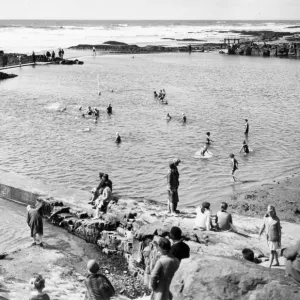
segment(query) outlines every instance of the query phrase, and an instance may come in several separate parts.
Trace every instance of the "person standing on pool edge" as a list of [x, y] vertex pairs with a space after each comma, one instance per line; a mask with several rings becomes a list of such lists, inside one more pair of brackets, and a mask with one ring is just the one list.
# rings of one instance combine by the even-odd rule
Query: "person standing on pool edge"
[[231, 176], [232, 175], [234, 181], [236, 181], [235, 177], [234, 173], [235, 175], [235, 173], [238, 169], [238, 162], [235, 158], [234, 154], [231, 153], [229, 156], [231, 158], [232, 166]]
[[245, 125], [244, 123], [245, 130], [244, 134], [247, 135], [248, 135], [249, 131], [249, 126], [248, 119], [245, 119]]
[[179, 179], [179, 174], [176, 166], [173, 162], [169, 164], [170, 169], [167, 175], [167, 180], [168, 200], [168, 213], [173, 214], [171, 215], [176, 215], [176, 211], [179, 200], [178, 193]]

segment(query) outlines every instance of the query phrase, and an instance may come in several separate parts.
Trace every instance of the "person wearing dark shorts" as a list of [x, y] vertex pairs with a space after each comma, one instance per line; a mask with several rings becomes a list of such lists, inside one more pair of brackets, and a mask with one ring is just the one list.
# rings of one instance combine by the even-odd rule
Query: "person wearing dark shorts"
[[172, 215], [176, 215], [176, 211], [179, 200], [178, 193], [178, 188], [179, 184], [178, 175], [176, 171], [177, 168], [175, 164], [174, 163], [170, 163], [169, 166], [170, 168], [167, 177], [168, 200], [168, 212], [172, 214]]
[[241, 152], [243, 149], [244, 153], [245, 154], [246, 154], [250, 153], [249, 148], [245, 140], [244, 139], [243, 145], [240, 150], [239, 152]]

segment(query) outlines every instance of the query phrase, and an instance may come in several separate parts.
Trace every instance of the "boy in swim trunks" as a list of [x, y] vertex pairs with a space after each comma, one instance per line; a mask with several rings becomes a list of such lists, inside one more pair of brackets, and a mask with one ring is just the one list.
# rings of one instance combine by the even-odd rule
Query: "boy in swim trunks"
[[234, 154], [231, 153], [229, 156], [231, 158], [232, 166], [231, 176], [232, 175], [234, 181], [236, 181], [235, 177], [234, 173], [235, 175], [235, 173], [238, 169], [238, 162], [235, 158]]
[[206, 144], [209, 145], [212, 143], [210, 142], [214, 142], [214, 141], [210, 139], [210, 132], [208, 132], [206, 133], [207, 137], [206, 140]]

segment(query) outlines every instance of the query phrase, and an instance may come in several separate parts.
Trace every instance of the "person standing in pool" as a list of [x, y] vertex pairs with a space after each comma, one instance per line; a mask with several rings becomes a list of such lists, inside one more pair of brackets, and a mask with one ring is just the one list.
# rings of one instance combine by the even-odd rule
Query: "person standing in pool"
[[232, 175], [234, 181], [236, 181], [235, 177], [234, 173], [235, 175], [235, 173], [238, 169], [238, 162], [235, 158], [234, 154], [231, 153], [229, 156], [231, 158], [232, 166], [231, 176]]
[[112, 107], [110, 103], [109, 104], [107, 108], [107, 114], [112, 114]]
[[117, 136], [115, 142], [115, 143], [120, 144], [121, 142], [121, 138], [118, 132], [117, 131], [116, 136]]
[[247, 135], [248, 135], [249, 131], [249, 126], [248, 119], [245, 119], [245, 125], [244, 123], [245, 130], [244, 134]]
[[249, 148], [245, 140], [244, 139], [243, 146], [241, 148], [239, 152], [241, 152], [243, 149], [244, 153], [244, 154], [248, 154], [250, 152], [249, 149]]
[[182, 113], [182, 118], [178, 121], [181, 122], [184, 124], [186, 123], [187, 119], [184, 113]]
[[215, 142], [214, 141], [210, 139], [210, 132], [208, 132], [206, 133], [207, 137], [206, 138], [206, 142], [207, 146], [211, 144], [211, 142]]

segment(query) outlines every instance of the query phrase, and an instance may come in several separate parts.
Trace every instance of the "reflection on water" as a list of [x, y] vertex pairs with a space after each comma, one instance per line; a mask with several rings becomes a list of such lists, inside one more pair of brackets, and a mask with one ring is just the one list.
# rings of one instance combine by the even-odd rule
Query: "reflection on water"
[[[42, 180], [48, 184], [88, 190], [97, 184], [98, 172], [107, 172], [113, 181], [115, 191], [122, 195], [140, 196], [166, 202], [166, 177], [169, 161], [178, 156], [182, 161], [179, 167], [180, 175], [180, 203], [191, 206], [203, 200], [226, 199], [223, 195], [232, 191], [229, 153], [234, 152], [239, 162], [238, 178], [245, 183], [235, 185], [236, 192], [263, 180], [289, 174], [299, 170], [300, 145], [299, 140], [299, 71], [300, 61], [267, 58], [243, 57], [202, 53], [189, 55], [185, 54], [136, 55], [134, 60], [129, 56], [110, 56], [84, 57], [84, 66], [50, 66], [16, 69], [17, 78], [0, 83], [1, 102], [0, 107], [0, 133], [1, 137], [0, 158], [1, 168]], [[215, 141], [209, 150], [214, 154], [211, 159], [196, 159], [195, 154], [205, 142], [206, 131], [211, 131], [211, 138]], [[248, 157], [238, 153], [244, 139], [243, 128], [245, 118], [249, 119], [250, 127], [248, 142], [253, 151]], [[100, 107], [100, 121], [96, 124], [92, 120], [81, 118], [78, 107]], [[166, 89], [169, 105], [161, 105], [153, 99], [153, 90]], [[112, 103], [114, 114], [109, 118], [105, 113], [107, 103]], [[123, 141], [118, 148], [114, 142], [116, 132], [120, 133]], [[182, 126], [178, 121], [184, 111], [187, 117], [187, 126]], [[168, 124], [164, 118], [168, 112], [173, 118]], [[66, 112], [58, 111], [64, 106], [68, 107]], [[90, 128], [91, 132], [85, 132], [84, 128]]]

